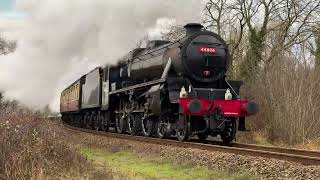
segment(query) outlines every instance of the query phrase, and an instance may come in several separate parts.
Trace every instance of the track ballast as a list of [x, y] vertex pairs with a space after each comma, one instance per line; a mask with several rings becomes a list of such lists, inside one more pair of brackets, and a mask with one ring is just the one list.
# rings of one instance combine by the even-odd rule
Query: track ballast
[[149, 137], [139, 136], [134, 136], [126, 134], [121, 134], [109, 132], [98, 131], [87, 129], [80, 128], [64, 124], [64, 126], [70, 129], [83, 132], [97, 135], [110, 137], [137, 141], [156, 144], [163, 145], [168, 145], [180, 147], [185, 148], [191, 148], [204, 150], [211, 151], [216, 151], [220, 152], [231, 153], [239, 155], [253, 156], [267, 158], [289, 161], [306, 165], [320, 165], [320, 151], [314, 151], [295, 149], [282, 148], [267, 146], [249, 145], [251, 144], [234, 143], [229, 146], [222, 146], [220, 142], [214, 141], [206, 141], [203, 143], [195, 142], [181, 142], [176, 140], [166, 139], [162, 139]]

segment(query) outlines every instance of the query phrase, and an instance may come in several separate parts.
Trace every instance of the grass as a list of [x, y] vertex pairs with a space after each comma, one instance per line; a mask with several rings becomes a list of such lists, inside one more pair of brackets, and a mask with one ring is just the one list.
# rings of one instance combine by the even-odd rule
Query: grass
[[238, 132], [237, 136], [237, 142], [244, 143], [260, 145], [269, 146], [276, 146], [279, 144], [271, 143], [269, 140], [265, 132], [257, 131], [252, 131], [250, 132]]
[[233, 179], [237, 180], [244, 179], [252, 179], [249, 175], [245, 174], [231, 174], [226, 172], [209, 170], [208, 168], [199, 166], [197, 167], [185, 165], [173, 164], [170, 160], [166, 160], [159, 158], [155, 158], [147, 157], [141, 158], [134, 154], [129, 152], [122, 151], [113, 153], [99, 149], [83, 147], [81, 149], [81, 153], [89, 159], [93, 161], [96, 165], [100, 167], [105, 166], [110, 168], [114, 171], [121, 174], [125, 177], [131, 179]]
[[320, 138], [316, 138], [311, 140], [306, 140], [302, 143], [294, 144], [295, 145], [290, 145], [285, 142], [281, 142], [277, 141], [271, 142], [273, 141], [269, 140], [265, 131], [253, 131], [249, 132], [239, 132], [237, 142], [244, 143], [260, 145], [267, 146], [271, 146], [287, 148], [294, 148], [301, 149], [314, 150], [319, 151], [320, 149]]
[[269, 141], [265, 134], [264, 134], [260, 132], [255, 132], [253, 136], [254, 136], [254, 138], [255, 144], [259, 145], [272, 146], [272, 145]]
[[316, 138], [318, 139], [311, 140], [307, 140], [306, 142], [299, 144], [295, 145], [294, 148], [306, 149], [311, 150], [315, 150], [320, 151], [320, 138]]

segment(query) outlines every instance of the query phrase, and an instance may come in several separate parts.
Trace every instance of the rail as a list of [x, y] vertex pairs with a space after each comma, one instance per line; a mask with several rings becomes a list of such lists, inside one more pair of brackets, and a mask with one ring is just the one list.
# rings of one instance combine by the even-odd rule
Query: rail
[[156, 144], [163, 145], [170, 145], [183, 148], [191, 148], [212, 151], [216, 151], [220, 152], [231, 153], [240, 155], [251, 156], [275, 159], [289, 161], [306, 165], [320, 165], [320, 151], [312, 151], [296, 149], [290, 149], [274, 147], [253, 145], [247, 144], [235, 143], [230, 146], [223, 146], [218, 143], [220, 142], [210, 141], [206, 141], [205, 143], [191, 142], [181, 142], [176, 140], [166, 139], [152, 138], [141, 136], [133, 136], [126, 134], [122, 134], [107, 132], [96, 131], [88, 129], [84, 129], [75, 127], [65, 124], [66, 127], [71, 129], [75, 131], [79, 131], [87, 133], [115, 138], [118, 138], [143, 142]]

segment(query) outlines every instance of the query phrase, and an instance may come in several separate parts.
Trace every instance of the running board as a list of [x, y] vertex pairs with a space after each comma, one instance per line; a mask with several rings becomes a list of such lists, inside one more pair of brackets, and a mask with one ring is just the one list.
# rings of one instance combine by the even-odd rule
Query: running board
[[146, 86], [150, 86], [164, 82], [165, 82], [166, 79], [164, 78], [162, 78], [157, 80], [151, 81], [149, 81], [144, 83], [138, 84], [124, 88], [118, 90], [112, 91], [108, 94], [115, 94], [128, 91], [139, 88], [141, 88]]

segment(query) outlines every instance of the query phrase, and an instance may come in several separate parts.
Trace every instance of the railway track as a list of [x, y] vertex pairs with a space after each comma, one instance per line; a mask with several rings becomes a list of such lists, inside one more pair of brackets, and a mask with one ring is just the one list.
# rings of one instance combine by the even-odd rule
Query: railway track
[[212, 151], [231, 153], [241, 155], [261, 157], [289, 161], [306, 165], [320, 165], [320, 151], [312, 151], [296, 149], [279, 148], [275, 147], [254, 145], [238, 143], [234, 143], [230, 146], [222, 146], [220, 142], [212, 141], [205, 141], [204, 143], [192, 142], [180, 142], [176, 140], [165, 139], [142, 137], [144, 136], [133, 136], [126, 134], [121, 134], [109, 132], [93, 131], [95, 130], [85, 129], [79, 128], [64, 124], [68, 128], [77, 131], [103, 136], [132, 140], [143, 142], [156, 144], [163, 145], [168, 145], [180, 147], [185, 148], [191, 148]]

